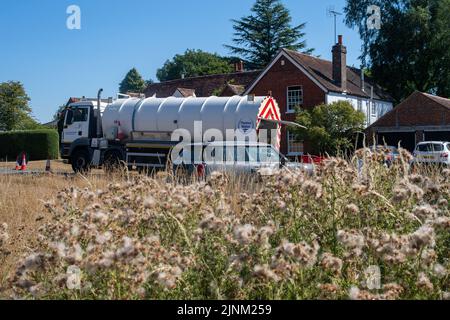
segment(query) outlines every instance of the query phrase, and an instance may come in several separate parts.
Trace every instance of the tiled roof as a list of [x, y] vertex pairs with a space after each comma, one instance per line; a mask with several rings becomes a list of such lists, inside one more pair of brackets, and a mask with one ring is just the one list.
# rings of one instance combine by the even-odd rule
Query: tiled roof
[[148, 97], [155, 95], [158, 97], [167, 97], [172, 96], [175, 91], [179, 88], [194, 90], [197, 97], [207, 97], [213, 95], [216, 90], [224, 88], [227, 84], [231, 83], [242, 86], [245, 88], [249, 85], [256, 79], [260, 72], [261, 71], [245, 71], [236, 73], [224, 74], [210, 75], [174, 80], [150, 84], [145, 91], [145, 95]]
[[418, 91], [415, 91], [408, 97], [390, 111], [384, 115], [369, 127], [374, 127], [383, 126], [383, 124], [391, 119], [393, 114], [406, 113], [410, 112], [410, 108], [416, 106], [420, 107], [420, 109], [426, 110], [435, 105], [448, 109], [450, 109], [450, 99], [445, 98]]
[[[332, 74], [333, 74], [332, 62], [309, 55], [286, 49], [282, 49], [287, 55], [300, 65], [316, 80], [329, 91], [341, 93], [343, 92], [341, 88], [334, 83]], [[361, 87], [361, 70], [357, 68], [347, 66], [347, 94], [369, 98], [370, 98], [371, 92], [371, 86], [373, 86], [374, 94], [374, 99], [389, 101], [394, 99], [380, 87], [374, 83], [370, 77], [365, 76], [365, 81], [364, 92]]]
[[450, 109], [450, 99], [445, 98], [438, 96], [433, 95], [426, 93], [420, 93], [423, 95], [427, 97], [437, 103], [449, 109]]

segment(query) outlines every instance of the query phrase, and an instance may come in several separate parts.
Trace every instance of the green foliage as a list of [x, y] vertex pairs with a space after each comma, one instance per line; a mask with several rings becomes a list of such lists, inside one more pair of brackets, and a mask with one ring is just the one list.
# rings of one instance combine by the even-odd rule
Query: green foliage
[[188, 50], [183, 54], [176, 54], [172, 60], [167, 60], [162, 68], [158, 69], [157, 74], [158, 81], [167, 81], [177, 79], [184, 77], [193, 77], [214, 74], [219, 74], [230, 73], [234, 71], [233, 65], [229, 63], [228, 59], [215, 54], [210, 53], [199, 50]]
[[20, 122], [16, 127], [15, 130], [35, 130], [44, 129], [45, 127], [37, 121], [31, 116], [25, 115]]
[[125, 94], [130, 92], [135, 93], [141, 93], [145, 90], [146, 86], [146, 82], [139, 73], [136, 68], [132, 68], [127, 74], [123, 80], [120, 84], [119, 90], [121, 93], [125, 93]]
[[306, 50], [306, 41], [302, 40], [306, 34], [302, 31], [305, 27], [305, 23], [295, 26], [291, 25], [292, 18], [288, 9], [278, 0], [257, 0], [251, 10], [252, 14], [244, 17], [239, 20], [233, 20], [234, 36], [233, 41], [236, 46], [226, 45], [233, 53], [246, 58], [258, 68], [263, 68], [268, 65], [281, 48], [285, 48], [295, 50], [303, 50], [310, 54], [313, 50], [311, 49]]
[[[345, 10], [347, 26], [358, 28], [363, 42], [363, 58], [370, 68], [375, 81], [383, 85], [394, 97], [399, 102], [416, 90], [440, 95], [446, 97], [450, 97], [450, 35], [450, 0], [396, 0], [392, 1], [376, 0], [348, 0]], [[366, 23], [368, 16], [366, 10], [369, 5], [376, 5], [380, 7], [382, 22], [380, 30], [368, 30]]]
[[15, 160], [18, 155], [23, 152], [27, 152], [27, 159], [32, 160], [36, 160], [57, 159], [59, 156], [59, 134], [54, 130], [42, 130], [22, 131], [15, 131], [0, 133], [0, 159], [8, 159], [8, 161]]
[[298, 129], [297, 133], [300, 139], [308, 141], [313, 148], [315, 154], [324, 154], [335, 155], [340, 151], [344, 151], [352, 148], [355, 135], [364, 128], [365, 116], [362, 112], [356, 111], [350, 103], [346, 101], [341, 101], [330, 104], [323, 104], [316, 107], [311, 110], [306, 110], [302, 109], [297, 112], [297, 122], [307, 127], [309, 129]]
[[29, 115], [31, 111], [31, 109], [28, 104], [30, 100], [23, 86], [20, 82], [9, 81], [9, 82], [0, 83], [0, 131], [7, 131], [19, 129], [24, 126], [23, 121], [27, 122], [28, 124], [32, 122]]

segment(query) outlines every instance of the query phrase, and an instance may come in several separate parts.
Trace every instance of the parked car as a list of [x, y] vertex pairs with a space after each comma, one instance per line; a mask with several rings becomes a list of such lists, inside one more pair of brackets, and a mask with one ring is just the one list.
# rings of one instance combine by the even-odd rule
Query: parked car
[[427, 142], [422, 142], [417, 145], [413, 154], [414, 158], [413, 160], [413, 164], [429, 164], [446, 165], [446, 166], [450, 165], [450, 142], [434, 141], [425, 141]]
[[267, 175], [281, 168], [302, 169], [309, 173], [314, 171], [314, 163], [301, 163], [291, 162], [283, 155], [276, 150], [272, 145], [263, 143], [253, 142], [248, 142], [218, 141], [220, 142], [202, 143], [197, 143], [186, 145], [180, 150], [174, 149], [172, 153], [176, 150], [177, 155], [172, 154], [173, 163], [173, 168], [175, 172], [182, 170], [190, 174], [196, 173], [201, 176], [205, 175], [209, 175], [213, 172], [230, 172], [235, 174], [250, 173], [259, 173], [263, 175]]

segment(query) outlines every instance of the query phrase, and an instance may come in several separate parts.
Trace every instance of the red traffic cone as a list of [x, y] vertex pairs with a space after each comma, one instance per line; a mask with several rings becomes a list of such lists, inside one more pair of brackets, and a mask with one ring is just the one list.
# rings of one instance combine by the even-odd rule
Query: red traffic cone
[[117, 137], [119, 140], [123, 140], [125, 137], [125, 135], [121, 127], [121, 124], [119, 120], [118, 125], [118, 132]]
[[16, 159], [15, 170], [18, 171], [20, 170], [19, 157], [19, 155]]
[[51, 164], [50, 159], [47, 159], [45, 170], [47, 172], [51, 172]]
[[22, 171], [26, 171], [27, 169], [26, 155], [25, 152], [22, 155], [22, 161], [20, 170]]

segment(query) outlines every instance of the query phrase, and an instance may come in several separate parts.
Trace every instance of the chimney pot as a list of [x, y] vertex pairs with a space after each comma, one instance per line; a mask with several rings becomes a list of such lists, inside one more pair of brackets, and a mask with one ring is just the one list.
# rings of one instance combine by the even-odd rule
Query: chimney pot
[[338, 35], [338, 42], [341, 46], [343, 43], [343, 36], [342, 35]]
[[238, 72], [243, 72], [244, 70], [244, 64], [242, 60], [239, 60], [241, 61], [235, 63], [235, 71]]

